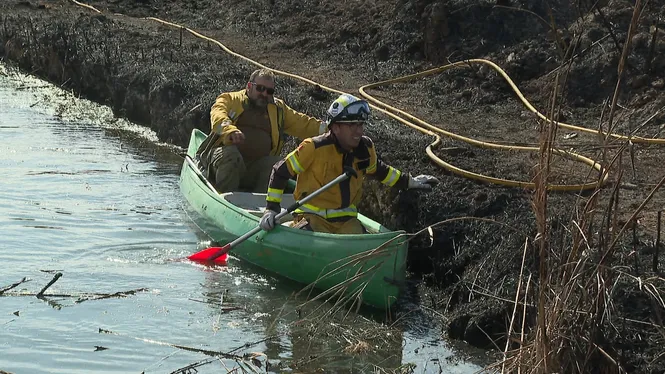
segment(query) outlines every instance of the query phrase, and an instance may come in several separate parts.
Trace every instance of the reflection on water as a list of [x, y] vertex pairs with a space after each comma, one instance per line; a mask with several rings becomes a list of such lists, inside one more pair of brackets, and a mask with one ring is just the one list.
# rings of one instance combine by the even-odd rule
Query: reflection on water
[[[247, 317], [243, 320], [235, 320], [226, 325], [216, 325], [221, 330], [231, 328], [240, 330], [261, 328], [264, 332], [263, 343], [266, 349], [262, 351], [270, 358], [284, 360], [274, 365], [287, 364], [293, 369], [309, 372], [317, 368], [331, 368], [343, 372], [356, 372], [362, 368], [362, 372], [371, 369], [372, 363], [387, 368], [395, 368], [401, 365], [403, 335], [400, 329], [388, 327], [365, 317], [342, 310], [332, 313], [330, 304], [315, 302], [306, 303], [303, 299], [295, 300], [294, 295], [301, 287], [289, 281], [272, 279], [256, 267], [251, 275], [234, 274], [227, 270], [238, 266], [232, 263], [225, 271], [209, 271], [203, 284], [205, 299], [212, 313], [220, 313], [220, 306], [243, 306]], [[247, 292], [245, 287], [228, 288], [228, 277], [233, 277], [233, 283], [269, 287], [272, 292]], [[241, 337], [231, 341], [239, 347], [246, 343]]]
[[[114, 118], [108, 109], [83, 101], [31, 78], [0, 72], [0, 174], [0, 226], [3, 234], [0, 243], [0, 289], [26, 277], [30, 280], [0, 296], [0, 370], [19, 373], [111, 373], [217, 372], [239, 367], [238, 360], [246, 360], [246, 365], [270, 363], [270, 372], [311, 372], [319, 368], [327, 372], [371, 372], [376, 367], [392, 369], [413, 364], [415, 372], [440, 372], [432, 363], [456, 356], [440, 339], [440, 326], [413, 305], [405, 308], [398, 323], [391, 326], [365, 310], [361, 313], [331, 312], [331, 303], [309, 302], [293, 296], [303, 287], [231, 258], [227, 267], [209, 268], [182, 260], [186, 256], [211, 244], [190, 216], [177, 186], [182, 159], [177, 148], [158, 143], [151, 131]], [[479, 367], [459, 362], [442, 367], [442, 373], [471, 373]], [[40, 298], [34, 297], [53, 277], [55, 271], [64, 274], [45, 293], [61, 296]], [[111, 294], [107, 298], [77, 302], [82, 295]], [[223, 359], [210, 359], [211, 352], [226, 352]], [[112, 294], [146, 288], [133, 295]]]

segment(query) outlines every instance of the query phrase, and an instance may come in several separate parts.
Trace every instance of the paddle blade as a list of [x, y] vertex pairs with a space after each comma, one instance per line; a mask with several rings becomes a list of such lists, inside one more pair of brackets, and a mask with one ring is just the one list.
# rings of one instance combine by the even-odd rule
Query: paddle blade
[[222, 247], [210, 247], [205, 249], [201, 251], [188, 256], [188, 260], [199, 262], [213, 262], [216, 264], [226, 264], [228, 256], [228, 252], [231, 248], [230, 243]]
[[213, 261], [214, 264], [219, 265], [227, 265], [228, 254], [226, 253], [223, 254], [223, 255], [216, 257]]

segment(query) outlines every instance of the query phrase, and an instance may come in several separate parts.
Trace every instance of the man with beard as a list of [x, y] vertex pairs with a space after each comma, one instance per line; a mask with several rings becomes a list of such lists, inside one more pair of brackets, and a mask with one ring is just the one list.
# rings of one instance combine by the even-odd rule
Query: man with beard
[[256, 192], [264, 192], [267, 186], [272, 166], [277, 162], [284, 143], [285, 134], [302, 139], [318, 135], [325, 131], [325, 125], [322, 121], [291, 109], [281, 100], [273, 96], [275, 91], [275, 74], [267, 69], [258, 69], [251, 74], [245, 89], [239, 91], [223, 93], [217, 98], [211, 109], [211, 133], [199, 148], [198, 155], [205, 170], [206, 175], [220, 193], [240, 190]]
[[402, 190], [409, 189], [417, 189], [430, 190], [434, 184], [439, 182], [435, 177], [427, 175], [411, 176], [385, 163], [378, 157], [372, 140], [364, 135], [364, 126], [370, 115], [370, 108], [367, 102], [347, 94], [343, 94], [332, 103], [327, 112], [328, 118], [326, 122], [329, 130], [325, 134], [304, 140], [299, 147], [274, 165], [268, 188], [266, 210], [260, 222], [261, 229], [272, 230], [275, 225], [275, 217], [281, 209], [280, 205], [283, 193], [289, 179], [297, 174], [297, 180], [294, 197], [299, 200], [319, 189], [343, 173], [346, 166], [355, 169], [357, 177], [347, 179], [317, 195], [294, 211], [294, 227], [320, 232], [339, 234], [358, 234], [366, 232], [357, 217], [358, 213], [356, 207], [362, 196], [362, 187], [365, 177], [373, 178], [388, 186]]

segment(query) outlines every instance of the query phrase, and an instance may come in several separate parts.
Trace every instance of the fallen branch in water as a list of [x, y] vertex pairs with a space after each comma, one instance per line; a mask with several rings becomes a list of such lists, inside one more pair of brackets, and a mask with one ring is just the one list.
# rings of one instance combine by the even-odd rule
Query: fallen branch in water
[[[202, 353], [209, 356], [213, 356], [212, 358], [208, 358], [191, 364], [176, 370], [170, 373], [190, 373], [192, 369], [196, 373], [196, 368], [218, 360], [222, 358], [233, 360], [246, 372], [245, 366], [249, 367], [252, 372], [259, 372], [255, 369], [261, 365], [260, 360], [257, 360], [257, 356], [262, 354], [256, 353], [252, 353], [241, 356], [230, 353], [192, 347], [144, 338], [134, 337], [125, 335], [108, 330], [100, 328], [98, 330], [99, 333], [109, 334], [128, 337], [132, 339], [148, 343], [166, 346], [192, 352]], [[253, 343], [247, 343], [241, 347], [248, 347], [270, 339], [275, 338], [275, 336], [270, 337]]]
[[101, 333], [128, 337], [132, 339], [148, 343], [171, 347], [193, 352], [203, 353], [207, 355], [214, 356], [222, 357], [230, 359], [242, 359], [242, 356], [235, 355], [222, 352], [192, 347], [165, 342], [144, 338], [134, 337], [125, 335], [109, 330], [99, 328], [97, 332]]
[[190, 302], [191, 301], [208, 304], [219, 307], [222, 313], [225, 313], [236, 310], [241, 310], [245, 309], [245, 307], [233, 305], [227, 306], [222, 306], [222, 303], [216, 303], [216, 302], [200, 300], [189, 298]]
[[[113, 293], [90, 293], [68, 294], [42, 294], [40, 298], [50, 297], [67, 298], [80, 298], [80, 300], [75, 301], [78, 303], [89, 300], [97, 300], [114, 297], [124, 297], [128, 295], [132, 295], [138, 292], [144, 292], [150, 290], [147, 288], [140, 288], [126, 291], [121, 291]], [[39, 295], [36, 293], [7, 293], [1, 296], [17, 296], [21, 297], [30, 296], [35, 297]]]
[[20, 280], [20, 281], [0, 289], [0, 295], [4, 294], [5, 292], [14, 288], [18, 286], [23, 283], [28, 282], [31, 280], [26, 278], [28, 277], [24, 277], [24, 278]]
[[42, 298], [45, 291], [53, 285], [63, 274], [60, 272], [59, 272], [55, 274], [53, 279], [44, 287], [36, 294], [37, 299], [38, 298]]
[[[198, 361], [171, 372], [170, 374], [182, 374], [189, 373], [197, 368], [208, 364], [217, 361], [220, 357], [213, 357]], [[248, 360], [250, 360], [252, 366], [261, 367], [261, 361], [256, 358], [260, 356], [265, 356], [265, 354], [257, 352], [251, 352], [253, 353], [248, 353], [242, 356], [235, 356], [243, 359], [242, 363], [235, 358], [236, 362], [240, 365], [244, 364], [249, 365]], [[266, 338], [253, 342], [249, 342], [226, 353], [227, 355], [241, 349], [246, 349], [254, 345], [278, 338], [278, 335], [273, 335]], [[266, 359], [266, 371], [269, 365], [268, 361]], [[243, 373], [247, 371], [243, 369]]]
[[43, 300], [48, 297], [67, 298], [79, 298], [74, 303], [79, 303], [90, 300], [98, 300], [117, 297], [125, 297], [129, 295], [133, 295], [139, 292], [144, 292], [149, 290], [146, 288], [141, 288], [125, 291], [120, 291], [112, 293], [91, 293], [69, 294], [46, 294], [45, 292], [63, 275], [61, 272], [57, 272], [54, 276], [52, 280], [37, 293], [7, 293], [5, 292], [31, 280], [25, 277], [20, 281], [0, 289], [0, 296], [33, 296]]
[[110, 294], [90, 294], [85, 298], [80, 298], [74, 302], [79, 303], [90, 300], [98, 300], [116, 297], [125, 297], [129, 295], [133, 295], [139, 292], [144, 292], [149, 290], [146, 288], [141, 288], [132, 290], [124, 291], [120, 291]]

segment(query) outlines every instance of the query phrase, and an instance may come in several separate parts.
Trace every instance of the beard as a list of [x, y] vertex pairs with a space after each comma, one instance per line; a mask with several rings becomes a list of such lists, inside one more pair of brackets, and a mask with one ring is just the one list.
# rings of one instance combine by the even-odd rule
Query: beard
[[269, 103], [273, 102], [273, 100], [263, 97], [259, 97], [255, 98], [250, 98], [249, 100], [251, 105], [258, 108], [266, 108]]

